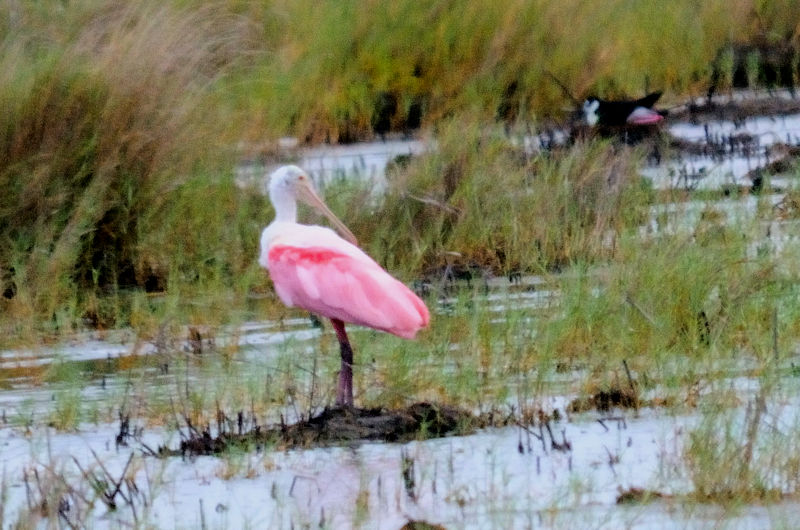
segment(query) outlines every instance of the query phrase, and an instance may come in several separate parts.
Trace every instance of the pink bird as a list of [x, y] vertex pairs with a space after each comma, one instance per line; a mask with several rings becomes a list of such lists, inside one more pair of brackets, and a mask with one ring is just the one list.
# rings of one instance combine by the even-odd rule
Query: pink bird
[[[345, 322], [374, 328], [405, 338], [414, 338], [417, 332], [429, 324], [429, 312], [424, 302], [402, 283], [391, 276], [357, 246], [356, 238], [316, 194], [309, 176], [297, 166], [289, 165], [278, 169], [270, 176], [269, 195], [275, 210], [275, 219], [264, 230], [261, 237], [260, 265], [268, 270], [278, 295], [287, 306], [299, 307], [331, 319], [340, 345], [341, 363], [338, 382], [337, 405], [353, 405], [352, 378], [353, 353], [344, 326]], [[329, 228], [313, 225], [305, 225], [297, 223], [297, 203], [298, 199], [322, 212], [347, 240], [342, 238]]]

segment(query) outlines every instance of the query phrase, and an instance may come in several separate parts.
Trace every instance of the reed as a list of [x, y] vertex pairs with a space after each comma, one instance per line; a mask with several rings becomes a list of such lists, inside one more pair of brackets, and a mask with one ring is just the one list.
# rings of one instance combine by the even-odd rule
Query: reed
[[652, 198], [648, 185], [635, 173], [639, 155], [635, 150], [622, 149], [606, 142], [581, 143], [566, 151], [531, 155], [504, 134], [458, 118], [441, 128], [437, 150], [413, 160], [389, 175], [389, 191], [376, 199], [352, 187], [328, 190], [356, 234], [365, 234], [362, 243], [376, 259], [390, 269], [405, 272], [410, 279], [420, 272], [437, 275], [447, 265], [474, 266], [495, 274], [507, 274], [514, 271], [537, 272], [556, 270], [578, 261], [606, 260], [615, 253], [615, 240], [621, 232], [640, 223]]
[[[97, 297], [120, 296], [120, 290], [133, 287], [154, 291], [162, 290], [181, 272], [186, 276], [202, 276], [214, 256], [199, 256], [208, 215], [235, 214], [239, 207], [236, 190], [228, 186], [232, 161], [230, 128], [213, 104], [215, 88], [248, 44], [247, 23], [215, 7], [188, 9], [154, 2], [98, 4], [80, 1], [68, 10], [52, 1], [53, 13], [13, 3], [2, 8], [11, 23], [8, 36], [0, 45], [0, 90], [4, 111], [0, 121], [0, 238], [5, 242], [0, 250], [4, 312], [20, 322], [33, 315], [51, 320], [60, 330], [83, 318], [103, 327], [116, 323], [118, 306], [106, 311]], [[161, 251], [168, 240], [183, 251], [167, 255]], [[215, 219], [216, 230], [231, 222]]]
[[[139, 322], [153, 330], [162, 318], [188, 312], [191, 320], [246, 313], [245, 294], [270, 290], [254, 263], [259, 229], [269, 221], [269, 208], [255, 190], [240, 190], [233, 185], [234, 166], [244, 156], [272, 153], [271, 140], [288, 133], [308, 142], [353, 140], [375, 136], [375, 123], [385, 117], [390, 131], [409, 130], [412, 110], [438, 139], [439, 149], [395, 172], [386, 197], [375, 200], [362, 188], [330, 189], [370, 253], [409, 281], [451, 264], [482, 268], [493, 273], [555, 271], [576, 263], [590, 264], [615, 259], [620, 236], [641, 221], [653, 199], [647, 185], [635, 175], [640, 154], [601, 143], [582, 143], [572, 150], [550, 156], [528, 154], [501, 130], [562, 117], [574, 104], [550, 78], [553, 73], [578, 97], [593, 91], [607, 97], [663, 88], [674, 99], [705, 92], [716, 68], [718, 90], [734, 84], [738, 49], [746, 45], [763, 65], [770, 49], [795, 46], [800, 10], [791, 2], [670, 2], [512, 2], [499, 6], [456, 0], [430, 6], [412, 2], [299, 2], [227, 0], [124, 3], [81, 0], [69, 5], [51, 0], [34, 4], [12, 0], [0, 6], [0, 104], [0, 296], [0, 324], [9, 334], [34, 337], [87, 325], [102, 328]], [[203, 309], [192, 308], [191, 298], [203, 299]]]
[[[443, 118], [466, 111], [478, 111], [485, 120], [528, 121], [550, 117], [561, 121], [574, 104], [549, 75], [558, 77], [578, 99], [592, 93], [607, 97], [640, 95], [649, 90], [665, 90], [667, 104], [689, 95], [704, 95], [713, 83], [717, 90], [727, 90], [741, 76], [747, 82], [747, 65], [735, 76], [737, 67], [751, 55], [756, 64], [752, 83], [792, 83], [793, 79], [773, 79], [761, 73], [777, 50], [798, 49], [796, 27], [800, 14], [796, 4], [787, 0], [776, 2], [743, 1], [733, 5], [722, 0], [699, 3], [683, 0], [667, 3], [654, 2], [512, 1], [500, 5], [464, 0], [450, 0], [431, 5], [405, 0], [387, 5], [381, 1], [347, 2], [276, 2], [263, 4], [263, 25], [276, 34], [268, 60], [260, 63], [263, 75], [246, 86], [248, 91], [258, 95], [255, 130], [276, 128], [309, 141], [349, 141], [374, 135], [372, 127], [379, 114], [399, 132], [408, 126], [412, 113], [421, 110], [422, 124], [435, 125]], [[792, 53], [786, 53], [784, 59], [791, 70]], [[386, 106], [387, 96], [395, 104]], [[269, 105], [280, 100], [284, 106]]]

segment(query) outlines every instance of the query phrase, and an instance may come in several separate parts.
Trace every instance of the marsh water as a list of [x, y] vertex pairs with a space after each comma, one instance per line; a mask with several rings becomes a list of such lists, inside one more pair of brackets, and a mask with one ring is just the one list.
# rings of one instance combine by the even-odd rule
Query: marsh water
[[[82, 473], [102, 466], [109, 477], [126, 477], [130, 506], [121, 501], [116, 511], [99, 502], [90, 508], [74, 506], [62, 516], [78, 525], [89, 516], [93, 527], [115, 527], [145, 522], [160, 528], [299, 528], [399, 528], [409, 520], [422, 520], [452, 528], [703, 528], [720, 525], [740, 528], [791, 527], [793, 514], [800, 508], [793, 500], [726, 510], [713, 504], [683, 503], [680, 498], [693, 490], [683, 453], [691, 432], [701, 420], [697, 412], [678, 413], [662, 408], [624, 409], [570, 413], [567, 405], [575, 395], [541, 395], [535, 402], [544, 411], [559, 411], [560, 419], [551, 423], [551, 431], [522, 425], [483, 429], [473, 434], [400, 444], [367, 442], [335, 447], [286, 450], [265, 448], [222, 456], [156, 458], [148, 452], [161, 445], [175, 446], [180, 436], [174, 430], [134, 421], [131, 430], [138, 433], [119, 443], [120, 424], [81, 423], [75, 432], [60, 432], [33, 418], [42, 418], [59, 389], [21, 379], [0, 391], [0, 407], [4, 419], [0, 434], [5, 517], [13, 522], [15, 513], [29, 506], [35, 473], [43, 480], [55, 480], [55, 476], [72, 477], [74, 488], [92, 491]], [[277, 348], [313, 349], [319, 330], [303, 319], [287, 323], [291, 330], [279, 330], [274, 323], [249, 323], [238, 338], [242, 357], [237, 361], [267, 364]], [[81, 352], [78, 343], [55, 349], [54, 363], [82, 363], [129, 355], [133, 345], [84, 337], [81, 342], [90, 353]], [[785, 379], [779, 401], [770, 403], [770, 414], [776, 424], [796, 424], [800, 377]], [[731, 412], [734, 424], [746, 422], [746, 405], [759, 391], [758, 381], [733, 373], [717, 383], [740, 396], [742, 407]], [[80, 390], [82, 400], [118, 401], [126, 376], [111, 373]], [[173, 388], [174, 378], [154, 368], [138, 368], [150, 371], [148, 386]], [[15, 363], [7, 351], [0, 371]], [[156, 351], [140, 350], [139, 355], [160, 355]], [[209, 374], [192, 373], [189, 382]], [[126, 469], [133, 454], [135, 465]], [[634, 502], [621, 502], [631, 495]]]
[[[535, 406], [548, 414], [558, 411], [548, 433], [522, 424], [481, 430], [473, 434], [405, 443], [365, 442], [336, 447], [293, 449], [266, 448], [221, 456], [155, 458], [150, 449], [175, 445], [181, 436], [176, 429], [132, 420], [131, 433], [121, 437], [120, 422], [81, 422], [73, 433], [53, 428], [53, 405], [69, 393], [83, 404], [96, 403], [97, 409], [119, 406], [133, 379], [146, 379], [149, 386], [164, 389], [165, 401], [177, 385], [195, 385], [214, 375], [220, 362], [197, 360], [204, 336], [166, 343], [123, 331], [89, 332], [62, 343], [0, 352], [0, 522], [14, 522], [20, 512], [33, 510], [42, 481], [64, 481], [66, 505], [52, 526], [124, 527], [130, 524], [163, 528], [399, 528], [412, 519], [451, 528], [704, 528], [721, 526], [739, 528], [792, 527], [800, 506], [793, 500], [740, 506], [734, 510], [714, 504], [682, 502], [693, 487], [684, 454], [690, 431], [702, 420], [691, 408], [614, 408], [606, 411], [570, 412], [568, 404], [577, 396], [567, 389], [535, 396]], [[656, 188], [722, 189], [726, 186], [751, 187], [755, 172], [774, 162], [782, 147], [800, 146], [800, 113], [757, 117], [736, 121], [679, 122], [668, 125], [670, 135], [692, 144], [729, 145], [725, 156], [693, 148], [652, 163], [642, 170]], [[323, 332], [307, 318], [279, 321], [256, 321], [214, 331], [210, 357], [235, 345], [234, 363], [256, 366], [263, 374], [275, 369], [281, 354], [313, 355]], [[400, 155], [416, 155], [436, 146], [423, 140], [396, 140], [389, 142], [296, 150], [291, 155], [321, 183], [333, 178], [365, 178], [385, 187], [386, 165]], [[643, 232], [678, 229], [712, 207], [730, 222], [755, 214], [759, 199], [777, 206], [795, 183], [791, 175], [767, 175], [771, 188], [761, 197], [755, 195], [657, 206]], [[522, 279], [484, 278], [473, 296], [501, 323], [508, 307], [546, 308], [558, 303], [559, 294], [544, 278], [528, 277]], [[744, 367], [719, 378], [718, 386], [741, 397], [730, 413], [734, 424], [746, 425], [749, 405], [759, 393], [759, 384]], [[781, 379], [781, 399], [769, 406], [774, 423], [796, 424], [800, 377]], [[121, 478], [113, 510], [107, 502], [78, 502], [92, 497], [92, 476]], [[797, 236], [793, 220], [765, 226], [765, 237], [777, 245]], [[52, 381], [53, 366], [90, 375], [79, 389]], [[249, 180], [264, 173], [261, 167], [243, 166], [240, 177]], [[432, 311], [443, 313], [453, 301], [444, 295]], [[790, 355], [781, 366], [790, 371], [800, 360]], [[282, 420], [294, 420], [288, 407]]]

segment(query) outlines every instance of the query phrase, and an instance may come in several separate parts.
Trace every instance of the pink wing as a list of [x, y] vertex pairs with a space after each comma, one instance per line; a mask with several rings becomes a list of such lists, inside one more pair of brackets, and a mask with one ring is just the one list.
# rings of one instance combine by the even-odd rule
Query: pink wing
[[428, 325], [429, 313], [423, 301], [402, 283], [391, 276], [371, 259], [358, 259], [339, 250], [324, 246], [305, 247], [277, 244], [268, 249], [268, 268], [277, 292], [283, 302], [290, 306], [297, 306], [324, 316], [385, 331], [404, 338], [413, 338], [419, 329]]
[[631, 124], [643, 125], [657, 123], [663, 120], [663, 116], [654, 110], [644, 107], [639, 106], [634, 109], [628, 117], [626, 121]]

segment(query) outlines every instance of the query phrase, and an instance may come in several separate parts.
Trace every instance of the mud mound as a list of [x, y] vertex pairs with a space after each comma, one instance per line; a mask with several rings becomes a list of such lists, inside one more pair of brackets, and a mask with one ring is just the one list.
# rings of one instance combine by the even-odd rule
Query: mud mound
[[605, 412], [615, 408], [638, 408], [640, 405], [638, 395], [631, 390], [613, 387], [612, 388], [601, 390], [585, 398], [576, 398], [568, 405], [568, 411], [575, 413], [584, 412], [595, 409], [601, 412]]
[[424, 521], [410, 521], [402, 526], [399, 530], [446, 530], [444, 526], [428, 523]]
[[648, 490], [636, 487], [632, 487], [624, 490], [620, 490], [616, 500], [616, 504], [639, 504], [671, 497], [655, 490]]
[[189, 435], [184, 437], [178, 449], [161, 448], [158, 453], [163, 456], [190, 456], [216, 454], [233, 447], [258, 450], [265, 445], [276, 445], [286, 447], [306, 447], [335, 445], [349, 442], [370, 441], [398, 442], [421, 438], [440, 437], [449, 434], [464, 434], [477, 426], [480, 419], [467, 412], [451, 407], [422, 402], [400, 410], [364, 409], [349, 407], [326, 409], [318, 415], [291, 425], [282, 425], [267, 429], [258, 425], [246, 433], [221, 432], [213, 437], [209, 428], [199, 432], [190, 425]]
[[378, 440], [390, 442], [401, 441], [420, 437], [439, 437], [458, 430], [460, 424], [464, 426], [474, 423], [472, 415], [457, 409], [423, 402], [414, 404], [405, 409], [397, 410], [345, 408], [326, 409], [319, 415], [308, 420], [286, 427], [281, 433], [283, 440], [293, 445], [316, 445], [349, 441], [370, 440]]
[[630, 388], [613, 386], [600, 390], [586, 397], [577, 397], [567, 405], [567, 411], [571, 413], [581, 413], [595, 410], [599, 412], [608, 412], [614, 409], [632, 409], [666, 407], [675, 405], [674, 399], [669, 397], [663, 398], [642, 399], [634, 385]]

